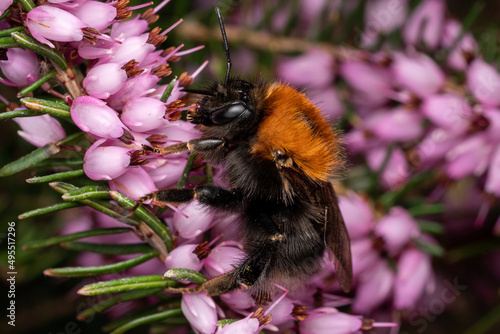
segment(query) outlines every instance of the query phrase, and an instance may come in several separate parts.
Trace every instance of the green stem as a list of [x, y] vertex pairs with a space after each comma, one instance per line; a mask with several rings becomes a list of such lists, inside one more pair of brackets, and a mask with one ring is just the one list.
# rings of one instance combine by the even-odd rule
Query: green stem
[[39, 148], [16, 160], [6, 165], [0, 169], [0, 177], [5, 176], [9, 176], [31, 167], [35, 164], [44, 160], [59, 152], [60, 148], [53, 143], [49, 143], [44, 146]]
[[23, 213], [18, 216], [19, 219], [25, 219], [30, 218], [41, 215], [51, 213], [58, 211], [67, 209], [82, 206], [78, 203], [70, 202], [62, 202], [64, 203], [59, 203], [49, 206], [28, 211]]
[[51, 72], [42, 77], [32, 84], [20, 90], [17, 96], [19, 98], [35, 90], [48, 81], [54, 76], [56, 75], [56, 72]]
[[23, 246], [23, 250], [36, 250], [56, 245], [62, 243], [89, 237], [95, 236], [126, 233], [133, 230], [129, 228], [103, 228], [101, 229], [96, 229], [79, 232], [53, 237], [49, 239], [37, 241], [33, 241]]
[[111, 332], [111, 334], [120, 334], [131, 329], [141, 325], [147, 324], [152, 322], [156, 322], [162, 320], [182, 314], [181, 308], [176, 308], [157, 313], [147, 316], [141, 317], [127, 323]]
[[62, 179], [78, 177], [86, 174], [84, 172], [83, 168], [78, 170], [75, 170], [71, 171], [56, 173], [44, 176], [40, 176], [27, 179], [26, 182], [29, 183], [41, 183], [52, 182], [57, 181]]
[[28, 12], [36, 7], [34, 3], [30, 0], [18, 0], [19, 4], [24, 8], [26, 12]]
[[80, 267], [49, 268], [44, 271], [44, 274], [48, 276], [59, 277], [82, 277], [95, 276], [121, 272], [136, 266], [158, 256], [158, 252], [152, 252], [137, 257], [133, 259], [119, 262], [107, 265], [100, 266]]

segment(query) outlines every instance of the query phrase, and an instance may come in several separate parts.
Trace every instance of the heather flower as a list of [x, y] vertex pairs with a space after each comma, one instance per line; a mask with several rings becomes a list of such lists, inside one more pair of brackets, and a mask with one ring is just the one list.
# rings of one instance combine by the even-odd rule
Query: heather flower
[[[443, 47], [448, 48], [454, 46], [447, 58], [447, 66], [456, 70], [465, 70], [468, 66], [468, 61], [477, 54], [478, 46], [476, 41], [471, 33], [465, 32], [464, 34], [461, 24], [455, 20], [448, 19], [445, 25], [441, 43]], [[464, 36], [461, 36], [462, 32]], [[460, 39], [456, 42], [459, 37]]]
[[159, 128], [169, 123], [164, 118], [166, 110], [165, 104], [162, 102], [153, 98], [145, 97], [139, 97], [137, 98], [132, 98], [124, 105], [121, 117], [122, 122], [126, 124], [132, 131], [144, 132]]
[[102, 139], [95, 142], [87, 151], [84, 158], [84, 163], [83, 167], [86, 175], [93, 180], [111, 180], [120, 176], [126, 172], [130, 162], [130, 154], [129, 156], [130, 149], [122, 147], [105, 145], [107, 140], [106, 139]]
[[366, 3], [364, 14], [365, 28], [362, 37], [362, 45], [372, 45], [376, 41], [379, 34], [387, 34], [396, 29], [402, 26], [406, 19], [408, 8], [407, 2], [403, 0], [373, 0]]
[[66, 133], [58, 121], [49, 115], [46, 114], [38, 116], [14, 118], [14, 120], [22, 129], [17, 133], [24, 139], [35, 146], [40, 147], [52, 142], [56, 142], [66, 137]]
[[127, 75], [120, 64], [112, 63], [107, 63], [94, 66], [87, 74], [82, 83], [87, 93], [92, 96], [99, 99], [106, 99], [111, 95], [119, 91], [123, 86], [127, 79]]
[[417, 53], [410, 55], [406, 55], [402, 53], [396, 53], [393, 58], [392, 71], [394, 78], [398, 84], [420, 97], [426, 97], [439, 91], [443, 86], [445, 82], [445, 75], [436, 63], [428, 56], [422, 53]]
[[219, 326], [215, 334], [230, 334], [234, 333], [245, 334], [253, 334], [258, 333], [260, 325], [258, 319], [250, 317], [250, 315], [245, 318], [223, 326]]
[[169, 254], [165, 260], [166, 269], [179, 268], [184, 268], [199, 271], [203, 266], [198, 257], [193, 252], [197, 246], [196, 244], [184, 244], [173, 249]]
[[487, 176], [485, 183], [485, 191], [489, 193], [493, 194], [498, 197], [500, 197], [500, 148], [497, 147], [492, 156], [489, 168], [490, 169]]
[[109, 181], [109, 185], [112, 190], [117, 191], [134, 200], [138, 200], [139, 198], [158, 190], [153, 181], [146, 171], [140, 167], [135, 167], [131, 168], [128, 168], [126, 172], [120, 176], [114, 179]]
[[413, 46], [422, 43], [431, 49], [435, 49], [439, 46], [440, 38], [443, 34], [445, 14], [445, 2], [441, 0], [424, 0], [410, 15], [403, 30], [403, 37], [406, 43]]
[[64, 10], [52, 5], [41, 5], [43, 6], [38, 6], [28, 12], [27, 17], [27, 26], [34, 38], [40, 42], [53, 48], [56, 46], [48, 40], [64, 42], [81, 41], [83, 38], [84, 34], [82, 30], [85, 26], [85, 24], [75, 16]]
[[496, 69], [492, 65], [487, 63], [482, 58], [477, 58], [472, 61], [466, 73], [467, 77], [467, 84], [469, 89], [476, 99], [479, 102], [487, 106], [500, 106], [500, 75]]
[[398, 262], [398, 270], [395, 281], [394, 296], [394, 304], [397, 309], [413, 309], [423, 294], [424, 290], [433, 284], [433, 279], [432, 274], [431, 263], [429, 255], [422, 252], [416, 249], [410, 249], [402, 254]]
[[204, 269], [209, 276], [210, 277], [215, 277], [220, 275], [229, 271], [233, 268], [234, 264], [237, 263], [243, 259], [245, 254], [239, 247], [229, 244], [227, 245], [223, 243], [214, 248], [204, 262]]
[[217, 319], [216, 305], [212, 298], [208, 297], [204, 291], [200, 293], [187, 293], [182, 295], [181, 307], [184, 315], [194, 329], [200, 333], [209, 334], [215, 332]]
[[371, 209], [366, 202], [360, 196], [353, 192], [349, 192], [347, 195], [339, 198], [339, 206], [343, 216], [350, 237], [354, 239], [365, 236], [373, 229], [374, 223], [374, 216]]
[[363, 323], [360, 317], [339, 312], [337, 309], [324, 307], [315, 309], [305, 320], [299, 322], [299, 330], [301, 334], [346, 334], [358, 332], [361, 328]]
[[366, 129], [373, 133], [377, 138], [386, 143], [397, 142], [409, 142], [418, 139], [423, 134], [422, 119], [421, 114], [407, 110], [403, 107], [399, 107], [388, 111], [384, 110], [376, 111], [365, 120]]
[[375, 235], [379, 236], [384, 240], [386, 249], [392, 254], [397, 254], [406, 244], [419, 235], [419, 229], [417, 223], [409, 214], [406, 210], [400, 207], [393, 207], [377, 224], [374, 229]]
[[[375, 148], [369, 151], [366, 156], [368, 165], [373, 171], [379, 171], [383, 167], [384, 167], [381, 174], [381, 182], [384, 187], [389, 189], [397, 187], [406, 181], [410, 175], [408, 162], [402, 150], [398, 147], [390, 150], [386, 147], [378, 147], [380, 148]], [[391, 156], [386, 160], [388, 154]]]
[[109, 3], [105, 3], [91, 0], [87, 0], [82, 3], [74, 9], [69, 9], [68, 11], [75, 16], [81, 20], [85, 25], [93, 28], [100, 31], [106, 28], [114, 21], [117, 14], [117, 10], [114, 6]]
[[464, 133], [469, 128], [472, 117], [472, 109], [465, 98], [461, 96], [449, 93], [432, 95], [424, 100], [420, 108], [421, 112], [437, 126], [447, 130], [448, 132], [457, 134]]
[[4, 15], [2, 14], [12, 5], [13, 1], [14, 0], [4, 0], [0, 2], [0, 15]]
[[22, 87], [31, 84], [40, 78], [40, 66], [37, 55], [30, 50], [26, 50], [19, 48], [9, 48], [6, 52], [7, 60], [0, 60], [0, 68], [3, 74], [6, 78], [0, 78], [0, 82], [6, 85]]
[[76, 125], [85, 132], [88, 132], [99, 137], [112, 139], [121, 137], [124, 133], [125, 126], [120, 120], [116, 111], [106, 105], [106, 103], [99, 99], [89, 96], [81, 96], [75, 99], [71, 107], [71, 116]]
[[209, 229], [214, 219], [214, 213], [209, 211], [204, 205], [195, 200], [179, 207], [179, 211], [174, 214], [174, 224], [179, 235], [187, 239], [193, 238], [199, 235]]
[[360, 313], [365, 314], [369, 313], [388, 300], [391, 295], [395, 280], [395, 273], [384, 260], [380, 260], [371, 267], [371, 269], [360, 275], [356, 292], [352, 306], [353, 310]]

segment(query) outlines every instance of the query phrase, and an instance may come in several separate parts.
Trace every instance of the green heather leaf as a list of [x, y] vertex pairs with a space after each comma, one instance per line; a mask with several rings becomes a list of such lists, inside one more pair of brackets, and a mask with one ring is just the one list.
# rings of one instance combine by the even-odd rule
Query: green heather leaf
[[187, 180], [192, 168], [194, 162], [196, 157], [196, 153], [192, 152], [191, 152], [185, 166], [180, 179], [179, 180], [176, 186], [176, 188], [183, 188]]
[[118, 328], [111, 332], [111, 334], [118, 334], [123, 333], [129, 330], [138, 326], [167, 319], [168, 318], [183, 314], [181, 308], [174, 308], [176, 309], [171, 309], [164, 311], [155, 313], [151, 315], [147, 316], [140, 317], [133, 320]]
[[472, 326], [464, 333], [466, 334], [479, 334], [488, 333], [498, 322], [500, 318], [500, 303], [498, 305], [485, 314]]
[[154, 251], [154, 250], [149, 244], [145, 243], [116, 244], [104, 244], [81, 242], [66, 242], [61, 244], [61, 246], [69, 250], [80, 251], [84, 251], [105, 254], [118, 255], [123, 254], [127, 254], [146, 253]]
[[8, 16], [10, 14], [11, 8], [7, 8], [4, 12], [0, 17], [0, 20], [2, 20]]
[[60, 117], [71, 118], [70, 110], [70, 106], [64, 103], [53, 101], [35, 98], [27, 97], [28, 98], [23, 98], [19, 101], [28, 108], [36, 110], [53, 116]]
[[77, 177], [84, 175], [85, 175], [83, 168], [78, 170], [75, 170], [71, 171], [56, 173], [44, 176], [39, 176], [30, 178], [25, 181], [28, 183], [41, 183], [52, 182], [57, 181], [63, 179]]
[[64, 203], [59, 203], [49, 206], [40, 208], [33, 210], [28, 211], [23, 213], [18, 216], [19, 219], [25, 219], [30, 218], [41, 215], [51, 213], [62, 210], [82, 206], [78, 203], [70, 202], [62, 202]]
[[70, 167], [82, 167], [83, 165], [83, 156], [82, 154], [82, 159], [76, 158], [55, 158], [37, 163], [33, 165], [33, 168], [38, 168], [57, 167], [65, 166]]
[[438, 203], [434, 204], [427, 204], [419, 205], [409, 208], [408, 212], [413, 216], [425, 215], [440, 214], [444, 212], [444, 208], [443, 204], [439, 204]]
[[182, 268], [174, 268], [169, 270], [163, 275], [166, 277], [170, 279], [178, 281], [181, 280], [187, 281], [198, 284], [202, 284], [207, 280], [205, 276], [198, 272], [190, 269]]
[[417, 245], [420, 249], [434, 256], [441, 256], [445, 253], [444, 249], [440, 246], [435, 244], [430, 243], [421, 239], [413, 239], [413, 240]]
[[163, 290], [163, 288], [151, 288], [153, 289], [148, 289], [133, 291], [125, 293], [120, 294], [115, 296], [110, 296], [102, 301], [81, 312], [77, 315], [77, 319], [81, 321], [107, 309], [120, 303], [138, 299], [146, 297], [154, 294], [159, 292]]
[[9, 37], [1, 37], [0, 40], [0, 48], [6, 49], [8, 48], [12, 48], [19, 47], [19, 45], [13, 38]]
[[165, 103], [168, 99], [170, 96], [172, 92], [174, 87], [177, 80], [177, 76], [175, 76], [168, 85], [165, 90], [161, 98], [160, 97], [160, 101]]
[[[106, 201], [98, 200], [84, 199], [77, 202], [88, 206], [94, 209], [118, 220], [126, 224], [133, 226], [137, 226], [141, 223], [138, 219], [124, 215], [123, 209]], [[48, 184], [55, 190], [60, 193], [64, 194], [68, 192], [76, 190], [78, 188], [68, 183], [60, 182], [52, 182]]]
[[[150, 212], [143, 207], [139, 207], [134, 213], [134, 217], [135, 216], [140, 219], [163, 240], [167, 248], [167, 250], [171, 250], [172, 244], [172, 238], [170, 233], [167, 227], [156, 217]], [[135, 202], [118, 192], [114, 191], [109, 191], [111, 197], [121, 206], [128, 209], [134, 206]]]
[[20, 110], [16, 110], [5, 112], [0, 113], [0, 120], [11, 119], [11, 118], [20, 117], [26, 117], [42, 115], [43, 113], [40, 112], [32, 109], [22, 109]]
[[67, 201], [79, 201], [89, 199], [111, 199], [111, 196], [109, 194], [109, 188], [106, 186], [83, 186], [83, 187], [67, 192], [63, 194], [62, 198]]
[[40, 43], [31, 37], [20, 32], [15, 32], [10, 35], [19, 45], [51, 60], [62, 69], [65, 70], [69, 67], [63, 55], [46, 45]]
[[103, 235], [118, 234], [134, 231], [129, 228], [103, 228], [101, 229], [95, 229], [79, 232], [58, 236], [43, 240], [33, 241], [23, 246], [23, 250], [36, 250], [56, 245], [61, 243], [68, 242], [84, 238], [95, 236]]
[[10, 37], [12, 32], [18, 32], [23, 31], [25, 27], [23, 26], [19, 26], [12, 28], [8, 29], [0, 30], [0, 37]]
[[59, 277], [84, 277], [102, 275], [114, 273], [121, 272], [136, 266], [149, 260], [155, 257], [159, 254], [156, 252], [152, 252], [137, 257], [133, 259], [119, 262], [107, 265], [98, 266], [82, 267], [71, 267], [55, 268], [45, 269], [44, 274], [48, 276]]
[[24, 170], [31, 167], [35, 164], [44, 160], [59, 152], [60, 148], [53, 143], [48, 143], [48, 144], [35, 150], [20, 158], [15, 161], [10, 163], [6, 165], [0, 169], [0, 177], [5, 176], [9, 176]]
[[166, 288], [168, 284], [172, 284], [173, 283], [161, 275], [148, 275], [146, 276], [142, 276], [130, 277], [95, 283], [86, 285], [79, 290], [77, 294], [90, 296], [91, 295], [97, 295], [107, 293], [111, 293], [156, 288]]
[[56, 72], [51, 72], [42, 77], [32, 84], [26, 87], [19, 91], [17, 95], [18, 98], [28, 94], [38, 88], [43, 84], [48, 81], [54, 76], [56, 75]]
[[420, 230], [424, 232], [437, 235], [442, 234], [443, 234], [445, 230], [443, 225], [437, 222], [430, 221], [424, 220], [419, 220], [418, 222]]
[[452, 249], [447, 252], [447, 256], [452, 262], [456, 262], [490, 253], [497, 252], [500, 250], [500, 238], [499, 237], [486, 240], [482, 240], [478, 242], [474, 242], [466, 244], [462, 246]]
[[28, 12], [36, 7], [34, 3], [30, 0], [18, 0], [19, 4], [24, 8], [26, 12]]

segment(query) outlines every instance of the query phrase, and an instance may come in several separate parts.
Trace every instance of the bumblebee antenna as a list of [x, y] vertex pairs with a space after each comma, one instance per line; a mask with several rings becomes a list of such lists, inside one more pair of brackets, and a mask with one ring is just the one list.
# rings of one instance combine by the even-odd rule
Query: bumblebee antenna
[[223, 40], [225, 52], [227, 60], [227, 67], [225, 79], [224, 83], [224, 87], [226, 87], [228, 82], [231, 68], [231, 64], [230, 53], [229, 49], [228, 42], [221, 13], [219, 8], [217, 6], [216, 11], [217, 15], [221, 32]]

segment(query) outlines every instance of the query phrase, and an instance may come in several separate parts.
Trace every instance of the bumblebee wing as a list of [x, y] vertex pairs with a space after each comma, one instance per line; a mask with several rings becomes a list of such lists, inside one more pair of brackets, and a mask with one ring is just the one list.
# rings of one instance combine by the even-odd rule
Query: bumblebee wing
[[324, 238], [325, 243], [329, 251], [329, 258], [334, 264], [339, 284], [343, 291], [347, 292], [351, 289], [352, 281], [352, 265], [350, 243], [349, 237], [338, 203], [337, 197], [331, 183], [324, 183], [321, 188], [321, 191], [317, 192], [315, 196], [321, 196], [318, 200], [318, 204], [320, 204], [323, 210]]

